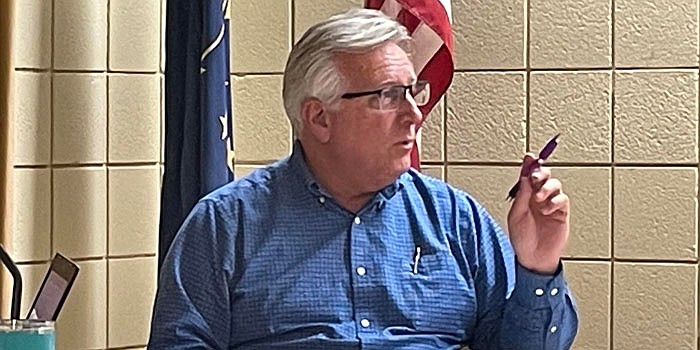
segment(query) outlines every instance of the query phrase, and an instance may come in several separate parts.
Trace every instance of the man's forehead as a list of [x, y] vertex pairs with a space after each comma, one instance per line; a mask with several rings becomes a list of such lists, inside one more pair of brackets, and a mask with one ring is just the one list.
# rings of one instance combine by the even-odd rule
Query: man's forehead
[[415, 80], [415, 73], [413, 65], [408, 56], [400, 47], [393, 43], [389, 43], [375, 47], [365, 52], [347, 52], [337, 53], [335, 56], [336, 63], [342, 72], [350, 80], [372, 80], [374, 83], [393, 82], [404, 84]]

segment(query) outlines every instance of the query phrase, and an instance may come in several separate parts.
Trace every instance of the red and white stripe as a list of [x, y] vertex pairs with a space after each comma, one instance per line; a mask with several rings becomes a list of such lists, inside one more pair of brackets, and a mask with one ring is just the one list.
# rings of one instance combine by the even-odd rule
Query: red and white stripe
[[[454, 68], [453, 59], [453, 44], [451, 28], [451, 0], [365, 0], [365, 8], [379, 9], [405, 26], [413, 38], [415, 45], [412, 60], [419, 79], [429, 81], [431, 85], [431, 95], [428, 104], [420, 108], [424, 118], [434, 107], [448, 88], [452, 80]], [[420, 171], [419, 147], [420, 142], [416, 142], [412, 154], [412, 166]]]

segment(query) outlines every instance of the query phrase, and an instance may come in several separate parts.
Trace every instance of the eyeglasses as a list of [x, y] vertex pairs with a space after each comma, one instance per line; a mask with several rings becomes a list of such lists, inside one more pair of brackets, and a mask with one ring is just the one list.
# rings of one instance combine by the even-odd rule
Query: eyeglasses
[[350, 99], [372, 95], [377, 95], [370, 102], [373, 108], [381, 110], [393, 110], [398, 109], [401, 103], [406, 100], [409, 91], [412, 98], [415, 102], [417, 106], [422, 106], [428, 103], [430, 96], [430, 85], [428, 81], [424, 80], [419, 80], [411, 85], [399, 85], [371, 91], [361, 92], [345, 93], [340, 97], [344, 99]]

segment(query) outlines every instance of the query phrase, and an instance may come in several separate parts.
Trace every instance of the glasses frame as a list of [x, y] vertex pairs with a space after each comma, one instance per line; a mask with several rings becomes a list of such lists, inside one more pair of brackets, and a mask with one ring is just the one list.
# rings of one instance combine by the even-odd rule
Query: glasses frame
[[[424, 103], [418, 103], [416, 100], [416, 105], [420, 107], [425, 105], [429, 102], [430, 98], [430, 85], [429, 81], [425, 80], [419, 80], [414, 83], [409, 85], [399, 85], [391, 86], [380, 89], [369, 91], [344, 93], [341, 97], [343, 99], [352, 99], [367, 96], [373, 95], [377, 95], [381, 98], [384, 93], [387, 93], [394, 89], [401, 88], [405, 89], [402, 95], [404, 100], [406, 99], [406, 94], [410, 92], [413, 99], [417, 94], [427, 90], [428, 97]], [[417, 89], [420, 88], [419, 92], [415, 94], [413, 93], [414, 89]], [[383, 110], [392, 110], [396, 108], [386, 109], [382, 109], [380, 105], [378, 109]]]

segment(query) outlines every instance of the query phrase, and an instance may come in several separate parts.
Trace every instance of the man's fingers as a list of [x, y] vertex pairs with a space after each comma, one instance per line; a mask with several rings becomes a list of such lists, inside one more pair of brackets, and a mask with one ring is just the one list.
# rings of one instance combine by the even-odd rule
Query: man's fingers
[[558, 179], [554, 178], [549, 178], [549, 175], [542, 174], [548, 177], [546, 181], [540, 185], [540, 187], [535, 194], [533, 199], [537, 203], [543, 203], [548, 199], [560, 193], [562, 188], [562, 184]]
[[546, 167], [542, 167], [541, 164], [534, 168], [530, 176], [532, 187], [536, 193], [550, 178], [551, 176], [551, 170]]
[[541, 214], [545, 216], [559, 215], [560, 214], [565, 216], [569, 209], [569, 197], [565, 194], [560, 192], [553, 196], [541, 209]]

